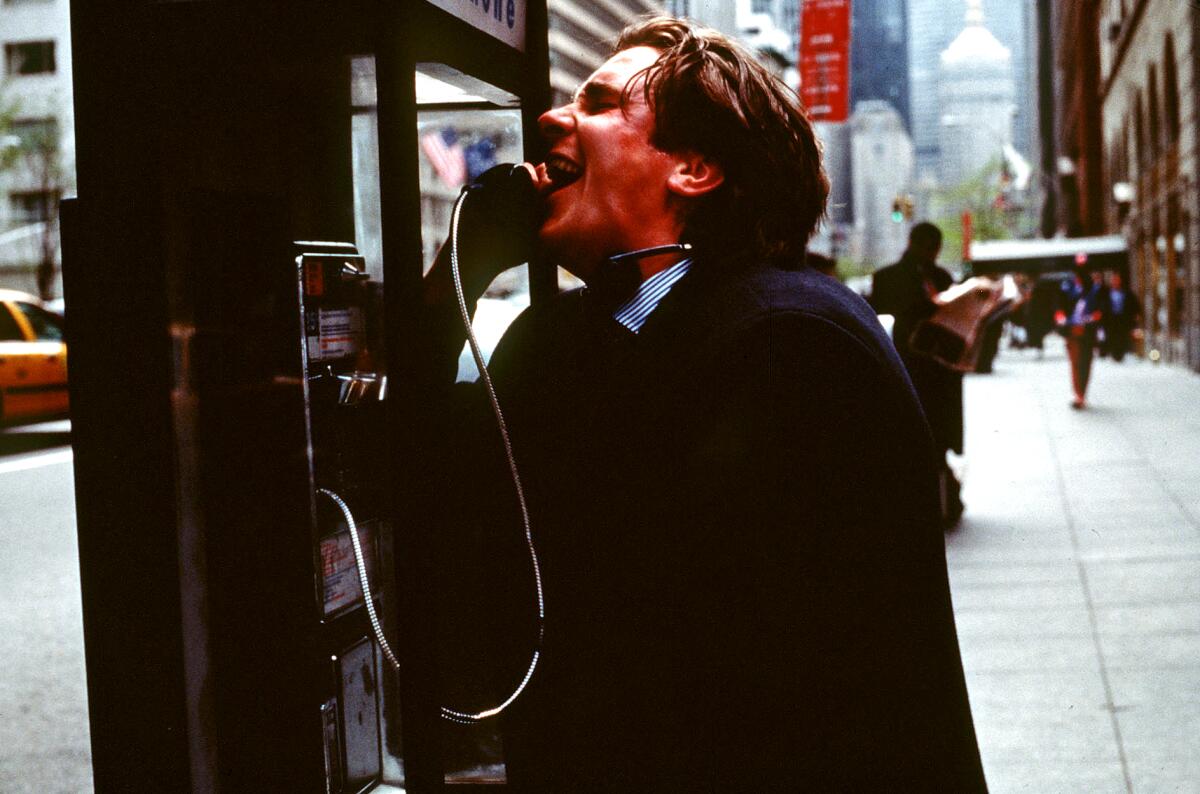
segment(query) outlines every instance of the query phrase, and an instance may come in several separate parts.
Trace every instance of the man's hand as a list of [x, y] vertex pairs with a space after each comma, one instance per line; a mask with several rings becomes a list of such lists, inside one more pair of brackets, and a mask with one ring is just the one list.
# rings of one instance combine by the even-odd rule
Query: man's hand
[[[458, 266], [467, 302], [475, 302], [498, 273], [532, 259], [542, 215], [542, 203], [535, 183], [538, 178], [533, 165], [523, 163], [498, 165], [480, 175], [468, 186], [460, 209], [457, 238]], [[449, 273], [452, 238], [444, 244], [426, 280], [426, 303], [440, 302], [453, 288]]]

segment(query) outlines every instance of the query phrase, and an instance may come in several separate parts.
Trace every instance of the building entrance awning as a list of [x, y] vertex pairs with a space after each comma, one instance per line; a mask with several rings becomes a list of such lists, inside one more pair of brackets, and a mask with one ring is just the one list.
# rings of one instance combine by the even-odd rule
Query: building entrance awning
[[1111, 270], [1128, 271], [1128, 250], [1126, 240], [1118, 235], [1090, 237], [972, 242], [970, 249], [970, 259], [963, 264], [971, 275], [988, 275], [1018, 272], [1034, 275], [1069, 272], [1078, 265], [1088, 270]]

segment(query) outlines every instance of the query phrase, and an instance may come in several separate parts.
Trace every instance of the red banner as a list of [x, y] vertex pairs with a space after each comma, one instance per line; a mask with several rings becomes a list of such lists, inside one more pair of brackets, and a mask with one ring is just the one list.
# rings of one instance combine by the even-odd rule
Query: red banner
[[842, 122], [849, 117], [850, 48], [851, 38], [851, 0], [803, 0], [801, 20], [800, 70], [801, 80], [801, 97], [813, 121]]

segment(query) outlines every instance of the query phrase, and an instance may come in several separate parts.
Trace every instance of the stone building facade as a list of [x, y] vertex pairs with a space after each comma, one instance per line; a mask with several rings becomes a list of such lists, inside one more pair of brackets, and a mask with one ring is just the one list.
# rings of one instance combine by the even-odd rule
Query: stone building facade
[[1197, 106], [1200, 4], [1170, 0], [1102, 0], [1096, 4], [1100, 100], [1104, 169], [1094, 198], [1103, 204], [1103, 230], [1122, 233], [1129, 243], [1131, 285], [1137, 290], [1144, 308], [1145, 348], [1150, 358], [1185, 364], [1200, 372], [1200, 192], [1197, 182], [1198, 110]]
[[854, 215], [851, 249], [859, 259], [876, 269], [898, 260], [906, 247], [909, 224], [892, 220], [893, 205], [897, 197], [907, 194], [911, 187], [915, 160], [913, 143], [897, 110], [887, 100], [862, 100], [856, 106], [850, 122], [852, 187]]

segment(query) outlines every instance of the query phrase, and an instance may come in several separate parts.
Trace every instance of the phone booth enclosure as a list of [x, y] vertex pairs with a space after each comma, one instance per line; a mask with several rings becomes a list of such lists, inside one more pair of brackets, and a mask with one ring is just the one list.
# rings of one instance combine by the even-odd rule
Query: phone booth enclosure
[[[438, 710], [437, 628], [422, 452], [431, 443], [416, 420], [428, 391], [411, 351], [421, 328], [420, 280], [457, 167], [436, 159], [447, 149], [471, 160], [463, 176], [493, 159], [536, 156], [535, 116], [548, 104], [545, 4], [522, 3], [528, 39], [522, 52], [430, 3], [99, 3], [72, 4], [79, 195], [63, 211], [64, 288], [72, 313], [69, 329], [77, 502], [94, 774], [97, 789], [355, 791], [401, 785], [414, 792], [439, 788], [449, 772]], [[374, 638], [353, 563], [348, 521], [327, 491], [338, 494], [355, 514], [382, 625], [402, 665], [394, 676]], [[554, 287], [544, 268], [532, 278], [534, 298]]]

